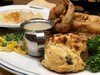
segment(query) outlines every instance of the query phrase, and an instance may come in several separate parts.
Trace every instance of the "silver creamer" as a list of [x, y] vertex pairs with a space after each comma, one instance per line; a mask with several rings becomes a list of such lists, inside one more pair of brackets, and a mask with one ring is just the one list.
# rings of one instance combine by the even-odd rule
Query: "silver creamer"
[[49, 30], [53, 27], [53, 23], [49, 20], [37, 18], [35, 19], [29, 20], [25, 22], [24, 22], [20, 25], [25, 31], [23, 38], [23, 47], [26, 51], [27, 49], [28, 54], [35, 57], [43, 56], [44, 46], [46, 40], [46, 36], [45, 31]]

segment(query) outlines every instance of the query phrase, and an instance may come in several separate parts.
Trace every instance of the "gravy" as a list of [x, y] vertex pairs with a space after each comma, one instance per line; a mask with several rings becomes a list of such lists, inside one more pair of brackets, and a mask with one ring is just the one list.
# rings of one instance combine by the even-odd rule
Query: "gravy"
[[52, 28], [51, 27], [51, 25], [47, 23], [43, 23], [39, 22], [41, 23], [37, 22], [39, 23], [35, 22], [37, 23], [29, 23], [24, 26], [24, 29], [31, 30], [36, 30], [34, 31], [39, 30], [44, 30]]

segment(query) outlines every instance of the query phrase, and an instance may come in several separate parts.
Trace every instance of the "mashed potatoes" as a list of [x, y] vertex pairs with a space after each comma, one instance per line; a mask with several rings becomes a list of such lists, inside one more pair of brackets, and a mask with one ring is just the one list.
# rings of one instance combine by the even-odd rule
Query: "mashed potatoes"
[[0, 13], [0, 22], [8, 23], [13, 24], [19, 24], [27, 20], [34, 18], [43, 18], [43, 16], [39, 13], [35, 14], [31, 11], [26, 12], [24, 11], [20, 10], [18, 11], [14, 11], [4, 12]]

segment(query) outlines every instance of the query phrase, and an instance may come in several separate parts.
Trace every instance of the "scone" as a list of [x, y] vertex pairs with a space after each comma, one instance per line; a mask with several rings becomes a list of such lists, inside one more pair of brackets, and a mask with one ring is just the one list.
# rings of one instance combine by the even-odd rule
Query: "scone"
[[60, 34], [56, 34], [52, 37], [47, 40], [45, 47], [44, 59], [41, 61], [42, 65], [49, 69], [50, 70], [51, 70], [62, 73], [63, 72], [77, 72], [84, 69], [86, 64], [84, 62], [81, 57], [82, 52], [87, 52], [87, 50], [86, 43], [81, 40], [78, 35], [76, 35], [71, 33], [69, 34], [62, 34], [64, 35]]

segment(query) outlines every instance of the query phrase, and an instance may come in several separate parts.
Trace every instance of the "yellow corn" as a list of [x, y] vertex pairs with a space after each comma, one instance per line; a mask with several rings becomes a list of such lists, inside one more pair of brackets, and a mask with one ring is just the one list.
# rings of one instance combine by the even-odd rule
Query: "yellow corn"
[[[21, 49], [21, 45], [19, 45], [17, 41], [14, 41], [10, 42], [10, 43], [5, 46], [7, 47], [2, 47], [2, 43], [1, 41], [0, 43], [0, 51], [11, 52], [12, 51], [16, 51], [14, 52], [24, 55], [28, 54], [27, 53], [27, 52]], [[5, 42], [7, 41], [6, 38], [7, 37], [0, 37], [0, 40], [2, 41], [6, 41]]]
[[0, 41], [0, 46], [2, 46], [2, 43]]
[[2, 37], [0, 37], [0, 40], [5, 41], [6, 41], [6, 39]]
[[22, 50], [21, 49], [21, 54], [26, 55], [28, 53], [26, 51]]

